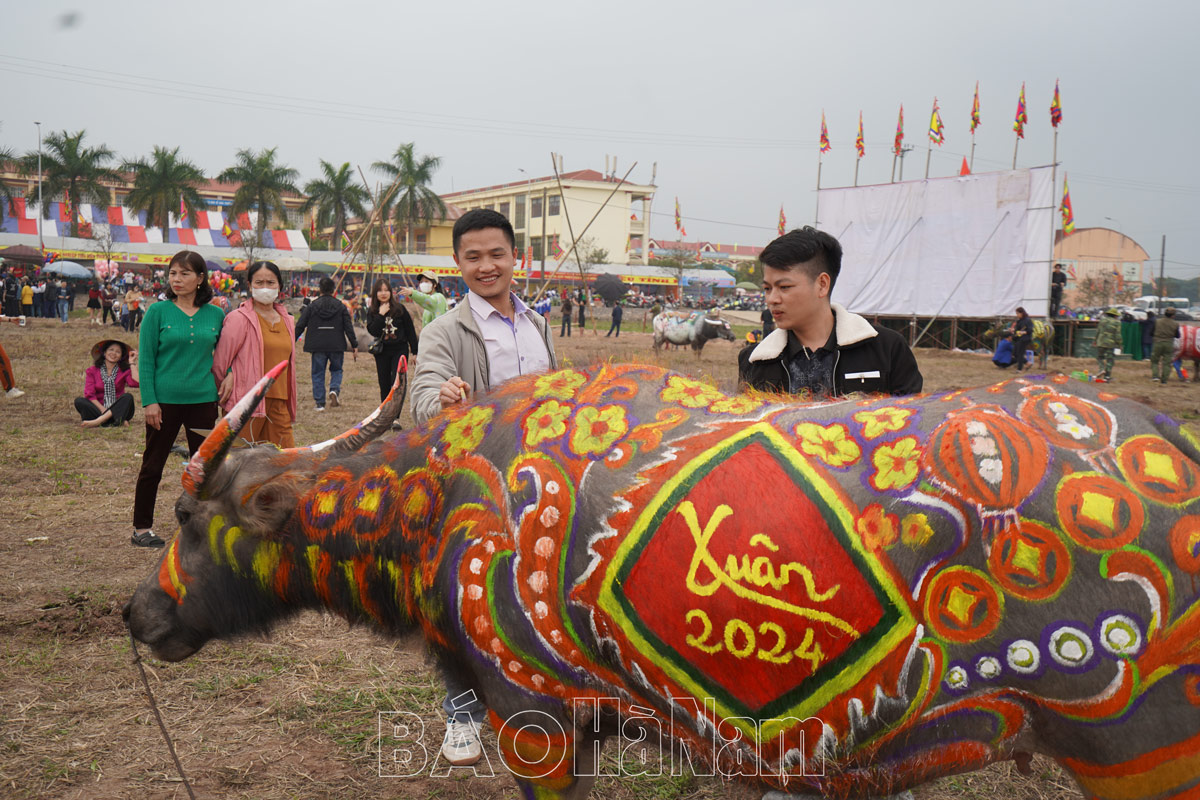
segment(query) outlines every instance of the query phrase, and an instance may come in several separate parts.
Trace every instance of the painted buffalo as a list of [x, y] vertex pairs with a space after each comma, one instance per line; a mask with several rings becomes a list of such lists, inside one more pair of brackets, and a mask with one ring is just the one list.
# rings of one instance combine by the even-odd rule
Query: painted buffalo
[[664, 312], [653, 317], [652, 324], [654, 335], [654, 350], [660, 351], [664, 343], [680, 346], [689, 344], [698, 357], [707, 341], [718, 338], [734, 341], [735, 337], [728, 322], [720, 317], [697, 312], [686, 315], [676, 312]]
[[213, 638], [265, 630], [302, 608], [323, 608], [394, 635], [420, 630], [443, 670], [471, 686], [488, 705], [501, 754], [528, 798], [582, 797], [591, 785], [595, 754], [607, 737], [660, 742], [664, 770], [688, 764], [789, 793], [850, 797], [893, 792], [929, 779], [1039, 752], [1055, 758], [1093, 798], [1191, 798], [1200, 793], [1200, 441], [1164, 415], [1086, 384], [1013, 380], [992, 387], [910, 398], [853, 399], [817, 405], [778, 404], [766, 396], [727, 396], [707, 384], [650, 366], [602, 365], [523, 378], [391, 441], [362, 442], [386, 427], [395, 406], [339, 442], [313, 448], [224, 451], [258, 397], [250, 396], [220, 424], [189, 465], [176, 510], [182, 529], [125, 610], [132, 632], [165, 660], [183, 660]]
[[1200, 383], [1200, 325], [1191, 325], [1181, 324], [1180, 329], [1180, 337], [1177, 341], [1176, 359], [1190, 360], [1192, 364], [1192, 372], [1191, 381]]

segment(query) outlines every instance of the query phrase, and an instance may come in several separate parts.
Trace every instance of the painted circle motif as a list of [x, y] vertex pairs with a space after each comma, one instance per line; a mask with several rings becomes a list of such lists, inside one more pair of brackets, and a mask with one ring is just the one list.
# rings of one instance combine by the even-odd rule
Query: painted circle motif
[[1094, 646], [1088, 634], [1079, 628], [1071, 626], [1063, 626], [1052, 632], [1049, 638], [1048, 650], [1053, 660], [1060, 665], [1069, 669], [1085, 668], [1094, 656]]
[[1119, 657], [1136, 655], [1142, 646], [1142, 634], [1138, 623], [1130, 617], [1122, 614], [1114, 614], [1103, 619], [1099, 625], [1099, 640], [1101, 647], [1111, 654]]
[[933, 633], [941, 639], [956, 643], [969, 643], [984, 638], [994, 631], [1003, 616], [1003, 596], [985, 574], [973, 568], [960, 566], [945, 569], [933, 578], [926, 593], [924, 608], [926, 621]]
[[993, 541], [988, 559], [989, 570], [1003, 589], [1011, 595], [1030, 601], [1042, 601], [1056, 596], [1069, 580], [1072, 570], [1072, 561], [1069, 550], [1057, 533], [1042, 524], [1023, 519], [1000, 530]]
[[956, 691], [963, 691], [967, 689], [969, 684], [969, 677], [967, 671], [961, 666], [956, 665], [949, 669], [944, 680], [947, 688]]
[[1200, 515], [1190, 515], [1181, 518], [1173, 527], [1168, 536], [1169, 545], [1176, 564], [1184, 571], [1193, 575], [1200, 573]]
[[1102, 407], [1085, 399], [1071, 395], [1047, 392], [1024, 402], [1019, 410], [1020, 417], [1045, 436], [1052, 446], [1082, 451], [1096, 451], [1111, 445], [1116, 427], [1111, 413]]
[[1060, 526], [1077, 544], [1094, 551], [1116, 550], [1136, 540], [1143, 527], [1145, 512], [1140, 499], [1124, 485], [1112, 477], [1097, 473], [1077, 473], [1064, 478], [1058, 485], [1056, 502]]
[[313, 541], [322, 541], [332, 533], [337, 522], [341, 518], [344, 496], [348, 485], [353, 479], [352, 475], [345, 467], [336, 467], [323, 474], [302, 499], [300, 505], [300, 515], [301, 525], [308, 538]]
[[981, 678], [989, 680], [997, 678], [1001, 673], [1001, 664], [997, 658], [990, 656], [986, 656], [980, 658], [976, 663], [976, 672]]
[[1036, 643], [1027, 639], [1019, 639], [1010, 643], [1006, 651], [1006, 661], [1009, 668], [1018, 674], [1027, 675], [1036, 673], [1041, 665], [1041, 656], [1039, 647]]
[[1175, 506], [1186, 505], [1200, 498], [1200, 469], [1171, 443], [1160, 437], [1145, 435], [1131, 438], [1119, 447], [1117, 451], [1119, 469], [1127, 481], [1143, 496], [1157, 503]]
[[922, 466], [942, 483], [976, 504], [990, 508], [1013, 508], [1025, 502], [1032, 494], [1049, 468], [1050, 454], [1044, 437], [1024, 423], [1003, 413], [983, 408], [974, 408], [955, 414], [933, 431], [922, 457]]

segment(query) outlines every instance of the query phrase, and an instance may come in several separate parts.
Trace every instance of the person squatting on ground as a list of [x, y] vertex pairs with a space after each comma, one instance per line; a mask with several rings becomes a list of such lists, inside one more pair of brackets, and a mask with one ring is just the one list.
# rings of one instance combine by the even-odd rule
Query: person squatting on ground
[[280, 270], [272, 261], [256, 261], [248, 267], [246, 279], [252, 296], [227, 315], [213, 358], [213, 374], [218, 383], [218, 403], [228, 410], [254, 387], [267, 371], [282, 361], [287, 361], [287, 369], [279, 375], [253, 413], [250, 422], [243, 428], [242, 437], [249, 443], [271, 442], [282, 448], [294, 447], [293, 424], [296, 418], [297, 394], [295, 375], [295, 339], [293, 319], [278, 299], [283, 282]]
[[305, 336], [304, 351], [311, 354], [311, 371], [312, 389], [316, 411], [324, 411], [326, 406], [326, 366], [329, 371], [328, 403], [330, 407], [338, 407], [342, 384], [344, 355], [348, 341], [353, 360], [357, 360], [358, 341], [349, 311], [343, 303], [334, 297], [335, 285], [333, 279], [326, 276], [320, 279], [319, 286], [320, 296], [310, 303], [301, 314], [294, 331], [297, 341], [301, 335]]
[[1151, 366], [1152, 380], [1163, 384], [1167, 383], [1171, 370], [1171, 364], [1174, 358], [1174, 340], [1180, 337], [1180, 325], [1175, 319], [1176, 309], [1169, 306], [1155, 322], [1151, 355]]
[[146, 444], [135, 490], [132, 544], [144, 547], [162, 547], [166, 543], [152, 531], [157, 493], [163, 470], [180, 428], [185, 429], [189, 454], [195, 452], [217, 420], [217, 384], [213, 376], [213, 356], [225, 316], [220, 309], [209, 304], [212, 294], [204, 258], [195, 252], [183, 250], [173, 256], [168, 266], [166, 297], [169, 302], [151, 304], [142, 323], [138, 349], [141, 372], [141, 396], [146, 426]]
[[438, 277], [430, 271], [423, 271], [419, 276], [420, 280], [416, 290], [409, 287], [403, 287], [398, 290], [401, 295], [412, 300], [423, 309], [422, 314], [422, 326], [427, 325], [438, 317], [446, 313], [448, 309], [448, 303]]
[[1108, 308], [1098, 324], [1095, 343], [1097, 363], [1102, 379], [1106, 381], [1111, 381], [1116, 352], [1122, 344], [1122, 336], [1120, 316], [1120, 311], [1115, 308]]
[[122, 341], [110, 339], [96, 343], [90, 350], [94, 365], [86, 369], [84, 396], [75, 398], [74, 405], [81, 418], [81, 428], [112, 427], [127, 425], [134, 415], [135, 405], [133, 396], [126, 391], [126, 387], [139, 387], [136, 354]]
[[[517, 258], [513, 228], [503, 215], [488, 209], [472, 209], [456, 220], [452, 235], [454, 258], [468, 289], [466, 298], [452, 312], [434, 320], [422, 333], [421, 357], [412, 381], [412, 412], [418, 425], [423, 425], [440, 411], [517, 376], [557, 368], [550, 327], [544, 318], [528, 307], [511, 290]], [[449, 720], [441, 754], [453, 765], [475, 764], [482, 755], [477, 732], [488, 711], [467, 687], [445, 675], [447, 693], [442, 706]]]
[[769, 244], [760, 255], [767, 304], [777, 328], [756, 345], [748, 345], [739, 354], [739, 383], [762, 391], [806, 393], [814, 397], [832, 397], [857, 392], [903, 395], [919, 393], [924, 383], [914, 355], [900, 333], [873, 324], [829, 299], [841, 269], [842, 247], [830, 234], [807, 227], [790, 231]]
[[372, 290], [366, 329], [375, 339], [371, 349], [377, 366], [377, 377], [381, 401], [386, 398], [394, 383], [401, 357], [418, 354], [418, 342], [413, 321], [398, 294], [394, 292], [388, 280], [380, 277], [375, 283]]

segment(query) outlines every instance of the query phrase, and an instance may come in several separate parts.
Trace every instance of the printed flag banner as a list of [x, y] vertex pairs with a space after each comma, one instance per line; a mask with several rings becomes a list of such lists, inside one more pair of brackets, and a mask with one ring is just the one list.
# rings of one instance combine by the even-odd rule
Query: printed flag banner
[[856, 147], [858, 158], [862, 158], [865, 154], [865, 150], [863, 130], [862, 112], [860, 110], [860, 115], [857, 135], [856, 140]]
[[1061, 207], [1062, 221], [1062, 226], [1065, 237], [1074, 232], [1075, 226], [1066, 173], [1064, 173], [1064, 187]]
[[900, 108], [898, 121], [895, 135], [893, 151], [896, 156], [901, 155], [903, 147], [903, 140], [904, 136], [903, 131], [903, 107], [901, 104]]
[[675, 198], [675, 226], [677, 230], [681, 230], [682, 225], [681, 218], [680, 206], [679, 201], [677, 195]]
[[778, 234], [783, 235], [786, 231], [786, 226], [787, 224], [783, 206], [781, 205], [778, 223]]
[[1059, 88], [1059, 83], [1056, 79], [1056, 84], [1053, 99], [1050, 108], [1050, 113], [1052, 126], [1056, 128], [1062, 121], [1062, 112]]
[[344, 231], [341, 234], [341, 250], [344, 254], [350, 251], [352, 245], [351, 241]]
[[944, 134], [944, 125], [940, 116], [937, 100], [935, 97], [929, 129], [929, 137], [930, 141], [939, 145], [943, 144], [945, 139]]
[[978, 82], [977, 80], [971, 113], [970, 132], [974, 133], [980, 124], [980, 107]]
[[1025, 85], [1023, 82], [1020, 94], [1016, 113], [1013, 128], [1019, 138], [1024, 138], [1024, 126], [1027, 122], [1027, 118], [1025, 94]]
[[831, 151], [831, 147], [828, 135], [827, 127], [824, 112], [822, 112], [820, 139], [820, 153], [824, 154]]

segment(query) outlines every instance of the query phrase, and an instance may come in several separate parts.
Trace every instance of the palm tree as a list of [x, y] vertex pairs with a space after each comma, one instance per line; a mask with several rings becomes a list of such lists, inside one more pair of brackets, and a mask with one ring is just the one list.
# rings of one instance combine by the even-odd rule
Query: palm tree
[[379, 161], [372, 164], [372, 169], [385, 175], [398, 185], [396, 192], [382, 210], [383, 217], [391, 214], [397, 224], [403, 226], [405, 233], [405, 252], [411, 252], [411, 235], [414, 228], [429, 226], [435, 220], [445, 219], [446, 205], [438, 194], [428, 187], [441, 162], [440, 157], [426, 156], [419, 158], [414, 154], [414, 143], [406, 143], [399, 147], [390, 161]]
[[[13, 205], [14, 199], [11, 186], [0, 181], [0, 223], [2, 223], [6, 213], [15, 213], [15, 209]], [[16, 157], [12, 150], [8, 148], [0, 147], [0, 172], [8, 165], [16, 163]]]
[[[42, 175], [45, 197], [65, 195], [71, 210], [71, 232], [74, 237], [78, 235], [79, 208], [82, 203], [109, 204], [111, 195], [109, 190], [100, 181], [117, 181], [118, 175], [105, 165], [114, 158], [113, 152], [104, 145], [92, 148], [84, 146], [85, 130], [71, 134], [66, 131], [50, 133], [43, 142], [42, 157]], [[38, 152], [27, 152], [21, 160], [23, 175], [35, 175], [38, 170]], [[50, 202], [44, 202], [41, 210], [44, 218], [50, 217]]]
[[205, 179], [202, 170], [189, 161], [178, 158], [179, 147], [169, 150], [165, 147], [155, 146], [150, 160], [139, 159], [125, 162], [121, 169], [134, 173], [133, 185], [124, 201], [125, 206], [136, 212], [146, 212], [146, 226], [157, 227], [166, 234], [172, 214], [178, 214], [181, 198], [191, 226], [196, 226], [196, 212], [207, 208], [207, 202], [201, 197], [198, 187]]
[[299, 176], [297, 170], [275, 163], [276, 147], [256, 152], [250, 149], [242, 149], [237, 152], [235, 165], [224, 170], [217, 177], [218, 181], [239, 183], [230, 208], [232, 214], [236, 216], [257, 209], [256, 241], [260, 241], [270, 213], [274, 213], [281, 218], [285, 218], [286, 208], [282, 196], [284, 192], [300, 193], [294, 183]]
[[324, 178], [308, 181], [303, 190], [308, 197], [301, 209], [306, 212], [315, 208], [317, 224], [323, 227], [332, 225], [331, 248], [340, 240], [350, 213], [357, 214], [361, 219], [367, 216], [366, 205], [371, 199], [366, 189], [354, 181], [349, 161], [336, 169], [328, 162], [320, 159], [320, 167]]

